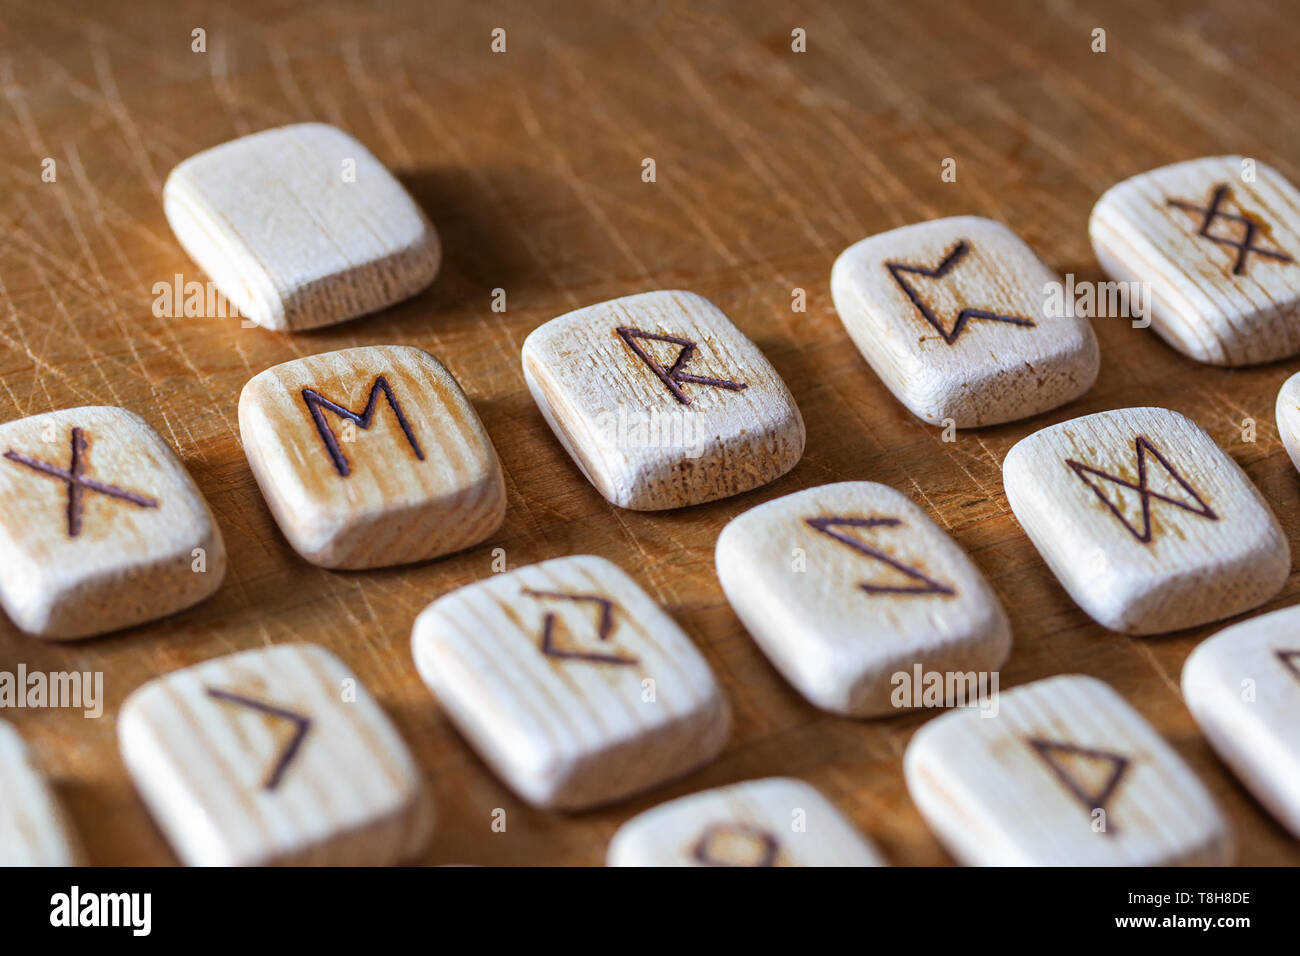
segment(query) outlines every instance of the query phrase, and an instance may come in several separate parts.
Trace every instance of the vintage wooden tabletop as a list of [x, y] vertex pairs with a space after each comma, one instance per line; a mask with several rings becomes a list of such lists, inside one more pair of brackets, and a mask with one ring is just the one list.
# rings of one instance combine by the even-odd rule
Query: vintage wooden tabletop
[[[1013, 619], [1014, 644], [1002, 688], [1069, 671], [1105, 678], [1161, 731], [1211, 789], [1233, 823], [1245, 864], [1300, 863], [1300, 849], [1235, 782], [1198, 733], [1179, 692], [1179, 671], [1191, 649], [1218, 626], [1140, 640], [1105, 631], [1073, 606], [1008, 511], [999, 465], [1012, 443], [1044, 425], [1117, 406], [1162, 405], [1191, 415], [1249, 472], [1300, 546], [1300, 481], [1275, 432], [1273, 398], [1300, 359], [1233, 371], [1195, 364], [1125, 319], [1095, 319], [1103, 356], [1099, 382], [1079, 401], [1033, 420], [942, 437], [896, 402], [853, 348], [832, 307], [827, 282], [835, 255], [863, 236], [932, 217], [973, 213], [1007, 222], [1060, 273], [1100, 280], [1085, 226], [1101, 191], [1128, 175], [1184, 158], [1242, 152], [1300, 182], [1300, 19], [1286, 2], [825, 3], [754, 0], [724, 4], [320, 2], [130, 3], [2, 1], [0, 22], [0, 419], [89, 404], [121, 405], [142, 414], [178, 451], [217, 513], [230, 553], [229, 577], [214, 598], [176, 617], [83, 643], [43, 643], [0, 624], [0, 669], [103, 671], [106, 709], [98, 721], [67, 710], [5, 710], [53, 777], [95, 864], [163, 864], [175, 859], [135, 793], [118, 753], [114, 720], [124, 696], [154, 675], [235, 650], [291, 641], [316, 641], [342, 656], [394, 717], [435, 792], [441, 822], [424, 862], [598, 864], [616, 826], [652, 804], [702, 788], [778, 773], [817, 785], [900, 865], [948, 862], [908, 797], [900, 765], [906, 742], [932, 711], [870, 722], [819, 713], [777, 676], [724, 601], [713, 566], [714, 541], [727, 519], [770, 498], [826, 482], [868, 478], [904, 490], [958, 540], [990, 580]], [[412, 619], [431, 599], [489, 574], [492, 549], [504, 548], [511, 568], [566, 553], [600, 553], [628, 569], [691, 634], [724, 684], [736, 716], [733, 740], [721, 759], [686, 779], [602, 811], [569, 816], [530, 811], [495, 779], [444, 718], [415, 673], [408, 644]], [[439, 356], [459, 378], [487, 424], [507, 471], [509, 510], [503, 529], [480, 547], [424, 565], [360, 573], [322, 571], [295, 556], [273, 523], [241, 450], [235, 407], [242, 384], [269, 365], [321, 351], [377, 343], [414, 344]], [[551, 436], [524, 385], [518, 351], [529, 330], [571, 308], [657, 287], [695, 290], [716, 302], [765, 352], [792, 389], [808, 426], [807, 454], [791, 473], [768, 487], [718, 503], [667, 513], [631, 513], [606, 504]], [[445, 245], [445, 266], [431, 290], [386, 312], [314, 333], [290, 335], [243, 327], [237, 318], [154, 317], [154, 283], [205, 278], [170, 234], [159, 198], [167, 171], [193, 152], [263, 128], [313, 118], [350, 130], [396, 172], [435, 222]], [[1265, 610], [1294, 603], [1300, 584], [1295, 576]], [[506, 289], [507, 312], [491, 311], [493, 289]], [[944, 159], [956, 159], [957, 182], [940, 180]], [[491, 830], [494, 808], [507, 810], [506, 833]], [[807, 52], [791, 51], [793, 29], [806, 30]], [[506, 53], [490, 49], [495, 27], [506, 29]], [[1106, 52], [1092, 52], [1094, 29], [1106, 30]], [[194, 29], [206, 30], [206, 52], [192, 51]], [[643, 159], [655, 160], [656, 182], [643, 182]], [[802, 288], [808, 311], [792, 311], [793, 290]], [[44, 159], [55, 160], [56, 182], [42, 181]]]

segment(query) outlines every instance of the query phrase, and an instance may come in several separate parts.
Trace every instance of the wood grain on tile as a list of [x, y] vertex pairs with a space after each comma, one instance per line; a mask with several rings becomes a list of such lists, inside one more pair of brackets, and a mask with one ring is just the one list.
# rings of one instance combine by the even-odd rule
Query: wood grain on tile
[[1296, 836], [1300, 838], [1300, 741], [1295, 730], [1300, 724], [1300, 607], [1291, 607], [1254, 618], [1221, 631], [1199, 645], [1183, 665], [1181, 685], [1188, 708], [1216, 752], [1267, 810]]
[[240, 431], [248, 461], [274, 517], [293, 547], [307, 560], [329, 568], [354, 569], [403, 564], [437, 557], [477, 544], [500, 528], [506, 505], [504, 480], [498, 456], [475, 410], [449, 371], [430, 354], [409, 346], [369, 346], [312, 356], [275, 366], [249, 380], [239, 400]]
[[63, 866], [84, 865], [78, 839], [71, 829], [68, 819], [41, 771], [34, 763], [28, 749], [14, 727], [0, 720], [0, 867]]
[[139, 791], [182, 862], [191, 865], [384, 865], [418, 854], [428, 840], [434, 813], [418, 767], [388, 717], [346, 666], [331, 653], [314, 645], [290, 644], [219, 657], [156, 679], [135, 691], [122, 706], [118, 728], [122, 757]]
[[914, 224], [870, 237], [850, 246], [836, 260], [831, 273], [831, 288], [836, 310], [860, 352], [894, 396], [914, 414], [930, 424], [970, 428], [1021, 419], [1065, 404], [1090, 389], [1097, 376], [1099, 360], [1097, 340], [1086, 318], [1051, 311], [1047, 285], [1062, 281], [1014, 232], [1001, 223], [972, 215]]
[[137, 414], [115, 407], [82, 407], [41, 414], [0, 425], [0, 602], [13, 622], [26, 633], [50, 639], [74, 639], [114, 631], [181, 611], [211, 595], [221, 585], [227, 565], [222, 535], [204, 499], [175, 453]]
[[1157, 634], [1220, 620], [1255, 608], [1278, 593], [1290, 573], [1290, 547], [1268, 503], [1238, 465], [1192, 419], [1164, 408], [1127, 408], [1098, 413], [1045, 428], [1018, 442], [1002, 463], [1007, 499], [1024, 531], [1075, 602], [1104, 627], [1131, 634]]
[[900, 492], [875, 482], [846, 482], [812, 488], [765, 503], [733, 519], [718, 537], [715, 558], [719, 581], [737, 615], [776, 667], [809, 701], [825, 710], [860, 717], [892, 715], [915, 705], [910, 688], [917, 667], [923, 672], [990, 674], [1002, 665], [1011, 647], [1007, 617], [991, 587], [959, 547], [921, 509]]
[[655, 807], [626, 822], [612, 838], [607, 853], [608, 866], [683, 866], [728, 867], [826, 866], [841, 867], [886, 865], [878, 850], [815, 788], [797, 779], [767, 778], [699, 792]]
[[438, 236], [425, 214], [383, 164], [352, 135], [324, 123], [304, 123], [264, 130], [215, 146], [185, 160], [170, 172], [162, 194], [167, 220], [179, 242], [246, 319], [271, 330], [296, 331], [337, 323], [387, 307], [421, 291], [435, 278], [442, 256]]
[[796, 465], [805, 446], [805, 426], [788, 388], [758, 348], [710, 301], [689, 292], [662, 291], [621, 298], [565, 314], [532, 331], [523, 345], [523, 372], [539, 409], [580, 470], [610, 503], [633, 510], [662, 510], [707, 502], [750, 490], [780, 477]]
[[1232, 862], [1233, 846], [1229, 827], [1204, 786], [1156, 731], [1110, 686], [1089, 676], [1069, 675], [1040, 680], [1000, 695], [997, 714], [960, 710], [935, 718], [911, 738], [904, 763], [909, 791], [935, 834], [958, 860], [971, 865], [1116, 866], [1223, 865]]
[[1271, 361], [1300, 353], [1300, 191], [1269, 165], [1241, 156], [1219, 156], [1180, 162], [1136, 175], [1110, 188], [1095, 204], [1088, 224], [1094, 251], [1103, 268], [1117, 281], [1149, 283], [1152, 303], [1151, 327], [1174, 349], [1202, 363], [1233, 366]]
[[494, 771], [530, 805], [560, 810], [581, 810], [625, 797], [693, 770], [715, 757], [725, 744], [730, 730], [729, 707], [708, 666], [680, 627], [626, 574], [604, 558], [573, 555], [495, 575], [439, 598], [418, 617], [412, 633], [412, 654], [420, 674], [456, 726]]
[[1274, 409], [1276, 425], [1281, 442], [1293, 465], [1300, 471], [1300, 371], [1285, 380], [1278, 392]]

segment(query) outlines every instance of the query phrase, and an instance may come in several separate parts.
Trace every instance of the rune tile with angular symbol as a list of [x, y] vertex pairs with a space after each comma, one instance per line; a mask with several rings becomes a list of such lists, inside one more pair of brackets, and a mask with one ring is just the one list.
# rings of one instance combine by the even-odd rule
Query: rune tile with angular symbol
[[[734, 518], [718, 537], [715, 559], [720, 583], [735, 612], [774, 665], [810, 702], [825, 710], [860, 717], [891, 715], [920, 704], [912, 694], [901, 692], [897, 674], [933, 673], [988, 673], [998, 670], [1011, 650], [1009, 621], [994, 592], [959, 546], [905, 495], [885, 485], [867, 482], [845, 482], [812, 488], [762, 504]], [[958, 685], [951, 685], [938, 703], [957, 704]], [[975, 704], [979, 687], [959, 687]]]
[[844, 867], [887, 865], [877, 848], [814, 787], [794, 778], [765, 778], [703, 791], [656, 806], [627, 821], [614, 835], [607, 850], [607, 865], [635, 867], [664, 866], [736, 867], [821, 866]]
[[293, 548], [308, 561], [325, 567], [354, 569], [395, 565], [430, 559], [475, 545], [499, 529], [506, 507], [504, 477], [497, 454], [474, 408], [448, 370], [430, 354], [409, 346], [370, 346], [320, 354], [275, 366], [250, 379], [239, 398], [239, 423], [247, 458], [274, 517]]
[[295, 331], [333, 324], [387, 307], [419, 292], [435, 279], [441, 259], [440, 243], [432, 224], [396, 178], [358, 140], [338, 129], [321, 123], [304, 123], [265, 130], [213, 147], [182, 162], [168, 175], [163, 197], [166, 217], [181, 245], [247, 319], [268, 329]]
[[1200, 362], [1232, 366], [1272, 361], [1300, 352], [1300, 191], [1270, 166], [1239, 156], [1222, 156], [1181, 162], [1137, 175], [1110, 188], [1094, 206], [1088, 225], [1093, 247], [1101, 265], [1115, 281], [1149, 283], [1152, 303], [1151, 326], [1171, 347]]
[[780, 477], [796, 465], [804, 448], [805, 426], [788, 388], [758, 348], [710, 301], [689, 292], [657, 291], [613, 300], [565, 314], [532, 331], [521, 350], [525, 379], [545, 419], [582, 472], [608, 501], [635, 510], [661, 510], [701, 503], [750, 490]]
[[1240, 467], [1194, 422], [1177, 412], [1151, 407], [1112, 410], [1068, 421], [1040, 430], [1016, 444], [1004, 459], [1003, 474], [1008, 503], [1032, 542], [1075, 602], [1099, 623], [1113, 630], [1133, 634], [1162, 633], [1222, 619], [1255, 608], [1279, 592], [1290, 572], [1290, 547], [1270, 507]]
[[1147, 721], [1105, 682], [1078, 674], [1037, 681], [1000, 694], [995, 714], [960, 709], [934, 718], [914, 734], [904, 755], [904, 773], [911, 796], [932, 831], [960, 863], [971, 865], [1103, 866], [1224, 865], [1232, 861], [1233, 843], [1229, 827], [1203, 785]]
[[547, 809], [577, 810], [611, 802], [683, 774], [713, 759], [726, 743], [730, 726], [729, 709], [708, 665], [681, 629], [629, 576], [607, 560], [592, 556], [569, 556], [499, 574], [444, 595], [423, 611], [412, 629], [412, 651], [418, 671], [451, 720], [492, 769], [529, 804]]
[[834, 263], [831, 279], [832, 297], [844, 326], [868, 363], [898, 400], [926, 423], [972, 428], [1024, 418], [1067, 403], [1087, 391], [1097, 377], [1100, 350], [1087, 320], [1052, 308], [1048, 286], [1061, 281], [1019, 237], [1001, 223], [967, 215], [915, 224], [864, 239], [845, 250]]
[[1300, 607], [1293, 606], [1239, 623], [1217, 633], [1197, 646], [1183, 666], [1181, 684], [1186, 704], [1215, 751], [1267, 810], [1296, 836], [1300, 837], [1300, 707]]
[[122, 757], [140, 793], [183, 863], [190, 865], [389, 865], [420, 852], [432, 830], [433, 810], [418, 767], [383, 710], [338, 658], [315, 645], [295, 644], [258, 649], [209, 660], [153, 680], [130, 695], [119, 712], [118, 731]]
[[223, 581], [227, 562], [221, 534], [204, 498], [173, 451], [142, 418], [121, 408], [98, 406], [55, 411], [0, 425], [0, 603], [20, 630], [48, 639], [72, 639], [110, 632], [181, 611], [211, 595]]
[[0, 720], [0, 867], [63, 866], [83, 865], [80, 843], [44, 775], [36, 765], [18, 732], [8, 723]]

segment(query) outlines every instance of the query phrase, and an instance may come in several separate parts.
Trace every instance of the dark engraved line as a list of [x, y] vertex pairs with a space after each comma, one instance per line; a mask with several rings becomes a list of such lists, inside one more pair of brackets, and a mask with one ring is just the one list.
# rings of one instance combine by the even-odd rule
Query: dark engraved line
[[1296, 680], [1300, 681], [1300, 650], [1276, 650], [1275, 653], [1282, 664], [1291, 674]]
[[88, 490], [146, 508], [157, 508], [159, 503], [156, 499], [109, 484], [86, 478], [84, 472], [86, 465], [85, 455], [88, 445], [83, 428], [75, 427], [71, 431], [71, 455], [69, 468], [64, 469], [10, 449], [3, 454], [5, 458], [40, 473], [60, 479], [67, 485], [67, 505], [66, 509], [67, 531], [69, 537], [78, 537], [83, 526], [84, 500], [83, 490]]
[[951, 333], [947, 332], [934, 312], [901, 273], [910, 273], [930, 278], [942, 278], [958, 264], [971, 249], [967, 240], [960, 240], [936, 267], [926, 267], [887, 261], [885, 265], [894, 280], [902, 289], [914, 306], [949, 346], [953, 345], [965, 329], [971, 319], [995, 321], [1026, 327], [1034, 327], [1036, 323], [1030, 319], [979, 309], [965, 308], [960, 311]]
[[566, 650], [557, 647], [554, 642], [554, 628], [556, 615], [551, 611], [544, 616], [543, 631], [540, 647], [545, 655], [560, 659], [579, 660], [594, 663], [603, 663], [617, 665], [634, 665], [638, 662], [636, 658], [628, 658], [617, 654]]
[[[700, 864], [709, 866], [732, 867], [750, 866], [755, 867], [774, 867], [779, 849], [779, 844], [776, 838], [761, 828], [746, 824], [732, 823], [710, 825], [695, 843], [691, 852], [694, 859]], [[712, 855], [712, 844], [715, 839], [726, 834], [732, 834], [744, 839], [757, 842], [760, 847], [760, 855], [755, 863], [743, 863]]]
[[524, 588], [523, 593], [536, 598], [545, 598], [576, 601], [586, 601], [595, 603], [599, 605], [600, 611], [598, 626], [598, 639], [603, 642], [608, 640], [612, 632], [613, 622], [613, 602], [606, 598], [598, 595], [569, 593], [552, 591], [546, 591]]
[[[1172, 465], [1155, 447], [1145, 435], [1139, 435], [1135, 441], [1137, 458], [1138, 478], [1137, 484], [1073, 459], [1066, 459], [1065, 463], [1092, 491], [1137, 540], [1146, 543], [1152, 542], [1151, 500], [1158, 500], [1214, 521], [1220, 518]], [[1143, 526], [1141, 533], [1128, 521], [1119, 509], [1087, 475], [1092, 475], [1138, 492], [1141, 497]], [[1150, 490], [1148, 486], [1146, 454], [1152, 455], [1183, 490], [1194, 499], [1199, 507], [1194, 507], [1184, 502]]]
[[[682, 337], [648, 332], [628, 327], [617, 327], [616, 332], [624, 342], [654, 373], [665, 385], [680, 404], [690, 405], [692, 400], [679, 386], [684, 383], [696, 384], [736, 391], [747, 389], [747, 384], [687, 373], [683, 370], [694, 355], [698, 344]], [[665, 369], [634, 339], [646, 339], [680, 345], [681, 350], [670, 369]]]
[[311, 719], [290, 710], [221, 689], [206, 687], [205, 690], [208, 695], [219, 700], [248, 707], [261, 712], [290, 721], [296, 726], [294, 735], [281, 752], [264, 784], [264, 789], [271, 790], [276, 789], [289, 765], [295, 757], [312, 725]]
[[[1035, 752], [1047, 765], [1058, 779], [1084, 807], [1090, 811], [1097, 809], [1104, 810], [1131, 765], [1131, 759], [1116, 753], [1038, 738], [1028, 738], [1028, 742]], [[1053, 757], [1052, 753], [1063, 753], [1088, 758], [1108, 761], [1112, 767], [1111, 775], [1098, 793], [1089, 795], [1079, 784]], [[1118, 831], [1107, 821], [1106, 827], [1102, 832], [1111, 836]]]
[[[595, 663], [604, 663], [618, 665], [636, 665], [639, 659], [618, 654], [565, 650], [554, 644], [554, 630], [556, 615], [548, 611], [543, 620], [543, 630], [540, 645], [543, 654], [560, 659], [579, 660]], [[611, 638], [613, 627], [613, 601], [597, 595], [534, 590], [525, 588], [522, 593], [538, 599], [551, 599], [592, 602], [599, 606], [599, 616], [597, 628], [597, 639], [605, 643]]]
[[[1226, 183], [1215, 187], [1209, 206], [1203, 207], [1184, 200], [1168, 199], [1167, 204], [1188, 212], [1204, 214], [1197, 234], [1216, 243], [1237, 249], [1237, 255], [1232, 271], [1236, 275], [1245, 275], [1247, 257], [1251, 252], [1280, 261], [1290, 263], [1294, 261], [1290, 255], [1280, 251], [1271, 250], [1255, 245], [1254, 241], [1259, 232], [1260, 224], [1252, 217], [1221, 211], [1223, 201], [1231, 199], [1231, 189]], [[1214, 222], [1221, 219], [1242, 224], [1245, 228], [1242, 239], [1236, 240], [1214, 235], [1209, 232]]]
[[855, 517], [832, 516], [805, 519], [805, 523], [819, 532], [832, 538], [867, 556], [884, 563], [920, 583], [914, 586], [884, 586], [861, 582], [857, 585], [869, 594], [937, 594], [949, 596], [955, 595], [955, 590], [881, 550], [866, 544], [853, 536], [833, 530], [839, 527], [865, 528], [882, 527], [896, 527], [902, 524], [901, 519], [881, 517]]
[[69, 537], [75, 537], [80, 533], [84, 508], [82, 487], [77, 480], [83, 477], [85, 465], [83, 454], [87, 447], [83, 430], [75, 426], [71, 433], [71, 452], [68, 472], [70, 479], [67, 488], [67, 524]]
[[302, 388], [302, 395], [337, 472], [340, 476], [347, 477], [350, 473], [350, 464], [340, 447], [338, 440], [324, 415], [325, 409], [340, 417], [351, 421], [363, 430], [369, 429], [372, 425], [380, 392], [384, 395], [417, 459], [423, 462], [424, 454], [402, 409], [391, 387], [384, 376], [380, 375], [375, 380], [370, 390], [365, 408], [362, 413], [356, 413], [326, 398], [314, 389]]

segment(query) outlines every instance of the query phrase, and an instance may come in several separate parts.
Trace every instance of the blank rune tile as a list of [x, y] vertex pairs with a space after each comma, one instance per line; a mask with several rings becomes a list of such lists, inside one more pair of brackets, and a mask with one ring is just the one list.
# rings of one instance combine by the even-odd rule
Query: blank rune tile
[[418, 671], [451, 720], [495, 773], [529, 804], [548, 809], [578, 810], [608, 803], [679, 776], [712, 760], [726, 744], [730, 726], [729, 709], [708, 665], [681, 629], [630, 577], [603, 557], [570, 555], [496, 575], [441, 597], [421, 613], [412, 631], [412, 651]]
[[0, 721], [0, 867], [61, 866], [83, 865], [79, 842], [75, 836], [62, 809], [42, 773], [33, 762], [26, 746], [16, 730], [8, 722]]
[[1104, 866], [1225, 865], [1232, 861], [1232, 833], [1205, 788], [1162, 737], [1111, 686], [1091, 677], [1068, 675], [1040, 680], [1001, 694], [995, 716], [971, 710], [949, 712], [932, 720], [915, 733], [904, 755], [904, 770], [909, 791], [931, 830], [960, 863], [971, 865]]
[[1300, 192], [1277, 171], [1261, 163], [1254, 163], [1254, 181], [1246, 181], [1242, 156], [1224, 156], [1185, 161], [1137, 175], [1112, 187], [1095, 203], [1088, 227], [1097, 259], [1113, 280], [1149, 283], [1152, 305], [1151, 326], [1171, 347], [1200, 362], [1233, 366], [1271, 361], [1300, 352]]
[[123, 759], [140, 793], [183, 863], [190, 865], [386, 865], [419, 853], [432, 829], [433, 811], [419, 771], [398, 733], [380, 707], [338, 658], [318, 646], [300, 644], [268, 647], [209, 660], [153, 680], [131, 694], [121, 709], [117, 727]]
[[1293, 606], [1254, 618], [1220, 631], [1197, 646], [1182, 668], [1182, 687], [1187, 706], [1214, 750], [1272, 815], [1300, 838], [1300, 705], [1300, 607]]
[[939, 426], [950, 420], [959, 428], [974, 428], [1024, 418], [1062, 405], [1087, 392], [1097, 377], [1100, 353], [1092, 328], [1084, 318], [1052, 314], [1045, 286], [1062, 281], [1016, 234], [1000, 223], [971, 215], [918, 223], [869, 237], [849, 247], [836, 259], [831, 276], [832, 295], [839, 316], [858, 349], [895, 397], [920, 419]]
[[787, 387], [759, 349], [710, 301], [689, 292], [658, 291], [616, 299], [561, 315], [531, 332], [522, 349], [524, 375], [533, 397], [550, 427], [585, 476], [607, 500], [620, 507], [636, 510], [662, 510], [706, 502], [747, 491], [772, 481], [791, 470], [801, 457], [805, 439], [804, 423]]
[[430, 354], [409, 346], [370, 346], [320, 354], [278, 365], [255, 376], [244, 387], [239, 404], [240, 431], [249, 463], [271, 511], [290, 544], [307, 560], [324, 567], [353, 569], [387, 566], [426, 560], [476, 545], [500, 528], [507, 507], [504, 477], [497, 454], [474, 408], [447, 369]]
[[616, 832], [608, 847], [607, 865], [635, 867], [676, 866], [757, 867], [796, 866], [854, 867], [887, 865], [877, 849], [812, 785], [790, 778], [766, 778], [699, 792], [655, 807], [630, 819]]
[[809, 701], [822, 709], [858, 717], [891, 715], [913, 703], [896, 702], [900, 672], [911, 679], [918, 665], [925, 672], [993, 672], [1004, 662], [1012, 644], [1008, 620], [995, 594], [962, 549], [905, 495], [883, 484], [846, 482], [812, 488], [762, 504], [734, 518], [718, 537], [715, 557], [719, 580], [734, 610], [773, 664]]
[[265, 328], [291, 332], [333, 324], [387, 307], [417, 293], [433, 281], [441, 260], [441, 246], [432, 224], [396, 178], [355, 138], [336, 128], [317, 122], [268, 129], [213, 147], [183, 161], [169, 173], [163, 195], [166, 217], [181, 246], [246, 318]]
[[1111, 630], [1140, 635], [1163, 633], [1223, 619], [1259, 606], [1280, 591], [1290, 571], [1289, 545], [1268, 504], [1238, 465], [1192, 420], [1168, 409], [1150, 407], [1112, 410], [1071, 420], [1041, 430], [1015, 444], [1002, 463], [1008, 503], [1031, 541], [1074, 601], [1095, 620]]
[[45, 413], [0, 425], [0, 601], [15, 624], [27, 633], [50, 639], [72, 639], [110, 632], [159, 618], [192, 606], [218, 590], [226, 570], [226, 556], [221, 533], [204, 498], [173, 451], [142, 418], [119, 407], [93, 406]]

